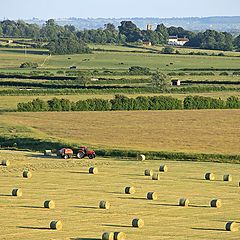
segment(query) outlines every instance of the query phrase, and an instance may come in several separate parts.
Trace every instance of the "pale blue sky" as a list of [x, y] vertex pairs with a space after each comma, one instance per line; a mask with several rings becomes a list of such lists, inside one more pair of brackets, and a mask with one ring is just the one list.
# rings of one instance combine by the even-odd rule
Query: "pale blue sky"
[[198, 16], [200, 17], [205, 16], [236, 16], [240, 15], [240, 0], [5, 0], [0, 0], [0, 18], [19, 19], [27, 19], [35, 17], [43, 19], [68, 17], [91, 18], [100, 17], [107, 18], [111, 17], [115, 18], [122, 17], [173, 17]]

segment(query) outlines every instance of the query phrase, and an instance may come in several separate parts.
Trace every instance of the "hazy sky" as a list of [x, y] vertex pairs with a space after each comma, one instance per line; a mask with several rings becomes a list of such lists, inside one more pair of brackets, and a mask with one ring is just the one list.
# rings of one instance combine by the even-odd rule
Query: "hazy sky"
[[173, 17], [196, 16], [236, 16], [240, 15], [240, 0], [0, 0], [0, 18], [19, 19], [27, 19], [35, 17], [43, 19], [54, 18], [73, 17], [86, 18], [105, 17], [103, 18], [114, 17]]

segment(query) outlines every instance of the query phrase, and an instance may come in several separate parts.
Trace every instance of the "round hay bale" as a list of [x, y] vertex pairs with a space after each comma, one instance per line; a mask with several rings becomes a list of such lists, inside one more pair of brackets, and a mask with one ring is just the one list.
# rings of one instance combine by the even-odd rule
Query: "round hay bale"
[[7, 167], [10, 166], [10, 161], [8, 160], [2, 160], [2, 164], [0, 164]]
[[147, 169], [146, 169], [144, 173], [145, 176], [151, 176], [151, 178], [154, 173], [153, 170]]
[[52, 150], [44, 150], [44, 155], [47, 156], [51, 156], [52, 154]]
[[32, 172], [27, 170], [23, 171], [23, 178], [32, 178]]
[[145, 155], [141, 154], [139, 155], [138, 156], [138, 160], [140, 161], [144, 161], [146, 159]]
[[184, 206], [185, 207], [189, 206], [189, 200], [184, 198], [181, 198], [179, 201], [179, 206]]
[[135, 194], [136, 190], [135, 187], [126, 187], [125, 190], [125, 194]]
[[112, 232], [104, 232], [102, 235], [102, 240], [114, 240], [114, 233]]
[[215, 180], [215, 175], [214, 174], [209, 172], [210, 173], [206, 173], [205, 176], [205, 180], [210, 180], [211, 181]]
[[132, 226], [136, 228], [143, 228], [144, 226], [144, 221], [141, 219], [133, 219], [132, 222]]
[[157, 200], [158, 197], [156, 192], [148, 192], [147, 195], [147, 199], [150, 200]]
[[62, 228], [62, 222], [59, 220], [53, 220], [55, 221], [51, 221], [50, 226], [51, 229], [56, 230], [61, 230]]
[[160, 175], [158, 173], [154, 173], [152, 176], [152, 180], [160, 180]]
[[222, 201], [219, 199], [213, 199], [212, 201], [211, 199], [210, 205], [211, 207], [220, 208], [222, 207]]
[[44, 208], [53, 209], [55, 208], [55, 202], [52, 200], [46, 200], [44, 203]]
[[108, 209], [106, 210], [110, 209], [110, 202], [106, 201], [103, 201], [103, 200], [99, 202], [99, 208], [102, 209]]
[[239, 230], [239, 224], [233, 221], [228, 221], [230, 222], [227, 222], [225, 227], [226, 231], [231, 231], [235, 232]]
[[114, 240], [125, 240], [126, 238], [126, 234], [123, 232], [114, 232]]
[[228, 174], [226, 175], [224, 175], [223, 178], [224, 181], [228, 181], [231, 182], [232, 180], [232, 175]]
[[92, 174], [97, 174], [98, 172], [98, 168], [94, 167], [90, 167], [89, 169], [89, 173]]
[[159, 169], [160, 172], [168, 172], [168, 167], [165, 165], [161, 165]]
[[13, 189], [12, 192], [12, 196], [14, 196], [21, 197], [23, 194], [21, 189]]

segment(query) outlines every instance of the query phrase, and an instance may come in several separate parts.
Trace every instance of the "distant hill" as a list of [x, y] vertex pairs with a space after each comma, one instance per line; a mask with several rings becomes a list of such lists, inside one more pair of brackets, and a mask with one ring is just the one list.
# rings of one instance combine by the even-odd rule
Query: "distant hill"
[[[126, 20], [130, 20], [134, 22], [138, 27], [142, 28], [146, 28], [146, 24], [152, 24], [154, 28], [158, 23], [164, 23], [167, 27], [172, 26], [179, 26], [192, 31], [197, 31], [209, 29], [212, 29], [220, 31], [225, 31], [239, 33], [240, 31], [240, 16], [235, 16], [231, 17], [206, 17], [198, 18], [200, 17], [177, 18], [117, 18], [119, 19], [111, 18], [95, 18], [97, 19], [91, 18], [86, 19], [80, 18], [76, 18], [56, 19], [56, 22], [61, 25], [71, 24], [72, 25], [79, 29], [95, 29], [103, 27], [107, 23], [112, 23], [116, 26], [119, 26], [121, 21]], [[31, 23], [36, 23], [40, 25], [44, 24], [45, 20], [40, 20], [35, 18], [30, 20], [26, 20], [26, 22]]]

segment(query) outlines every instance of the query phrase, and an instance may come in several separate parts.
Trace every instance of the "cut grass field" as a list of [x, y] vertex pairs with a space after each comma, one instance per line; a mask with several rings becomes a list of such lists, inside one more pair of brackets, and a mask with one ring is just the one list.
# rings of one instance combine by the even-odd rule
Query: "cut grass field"
[[[0, 179], [1, 185], [0, 198], [1, 202], [0, 215], [0, 234], [2, 240], [29, 239], [35, 240], [44, 239], [89, 240], [100, 240], [103, 232], [108, 231], [121, 231], [127, 233], [127, 239], [136, 240], [150, 240], [163, 239], [180, 240], [191, 239], [195, 240], [204, 239], [218, 240], [223, 239], [231, 240], [240, 238], [239, 232], [225, 232], [225, 225], [227, 221], [232, 220], [239, 221], [238, 207], [239, 203], [238, 186], [240, 165], [229, 164], [155, 161], [148, 160], [143, 162], [131, 161], [126, 159], [98, 158], [94, 161], [86, 160], [63, 160], [55, 158], [46, 158], [37, 153], [5, 151], [0, 150], [0, 159], [9, 159], [12, 165], [8, 168], [0, 167]], [[169, 173], [161, 173], [159, 181], [153, 181], [148, 177], [144, 177], [144, 170], [148, 168], [158, 171], [160, 164], [166, 164], [169, 168]], [[49, 230], [49, 223], [53, 220], [61, 220], [64, 228], [60, 231]], [[132, 218], [142, 218], [145, 222], [144, 228], [138, 229], [131, 227]], [[57, 205], [55, 209], [43, 209], [43, 201], [53, 199]], [[223, 204], [222, 208], [209, 208], [210, 201], [216, 198], [221, 199]], [[21, 188], [24, 196], [18, 198], [10, 196], [11, 190], [16, 187]], [[111, 205], [109, 210], [98, 209], [99, 200], [108, 200]], [[158, 195], [158, 200], [154, 201], [146, 200], [146, 193], [154, 190]], [[216, 174], [216, 181], [204, 181], [204, 174], [210, 171]], [[189, 207], [177, 207], [179, 199], [184, 197], [190, 200]], [[134, 186], [137, 194], [131, 195], [124, 195], [125, 186]], [[30, 179], [22, 179], [22, 171], [26, 169], [30, 169], [34, 176]], [[97, 166], [100, 171], [97, 175], [87, 174], [89, 166]], [[233, 174], [233, 182], [222, 182], [223, 174]]]
[[[14, 110], [17, 108], [17, 104], [20, 102], [28, 102], [38, 98], [46, 101], [51, 99], [55, 97], [60, 98], [68, 99], [71, 101], [76, 102], [80, 100], [84, 100], [94, 98], [109, 99], [113, 99], [115, 95], [110, 93], [108, 94], [102, 93], [104, 94], [82, 94], [66, 95], [62, 94], [48, 95], [40, 95], [12, 96], [4, 95], [6, 96], [0, 96], [0, 109], [1, 111], [6, 110]], [[207, 97], [220, 98], [224, 100], [231, 96], [235, 96], [240, 98], [240, 91], [229, 91], [225, 92], [224, 91], [220, 92], [199, 93], [179, 94], [159, 94], [155, 93], [141, 94], [122, 94], [125, 96], [134, 98], [140, 96], [170, 96], [183, 100], [186, 96], [191, 95], [197, 95]], [[0, 87], [0, 89], [5, 90], [16, 89], [14, 88], [4, 88]]]
[[[29, 137], [49, 139], [54, 139], [74, 144], [89, 144], [96, 147], [103, 148], [132, 149], [144, 151], [159, 151], [203, 153], [239, 154], [240, 150], [239, 140], [240, 138], [240, 130], [239, 126], [240, 118], [240, 110], [195, 110], [187, 111], [181, 110], [179, 111], [157, 111], [115, 112], [57, 112], [31, 113], [2, 113], [0, 118], [1, 134], [3, 136], [7, 135], [10, 137]], [[24, 128], [18, 132], [18, 128]], [[26, 132], [25, 128], [30, 130]]]

